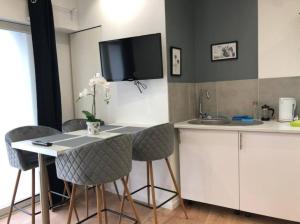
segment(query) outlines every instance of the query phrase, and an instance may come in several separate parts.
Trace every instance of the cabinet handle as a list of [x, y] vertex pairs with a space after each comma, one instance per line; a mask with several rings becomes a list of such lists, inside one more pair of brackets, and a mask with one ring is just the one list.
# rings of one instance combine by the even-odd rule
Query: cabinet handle
[[239, 133], [239, 147], [241, 151], [243, 147], [242, 140], [242, 133]]

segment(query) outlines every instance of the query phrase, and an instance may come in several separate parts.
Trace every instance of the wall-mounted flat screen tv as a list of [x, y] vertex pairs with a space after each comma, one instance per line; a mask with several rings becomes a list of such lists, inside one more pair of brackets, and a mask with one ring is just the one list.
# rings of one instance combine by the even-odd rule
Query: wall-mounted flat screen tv
[[128, 81], [139, 80], [154, 79], [163, 78], [162, 48], [161, 43], [161, 34], [153, 34], [147, 35], [134, 37], [115, 40], [101, 42], [99, 43], [101, 63], [102, 73], [107, 81]]

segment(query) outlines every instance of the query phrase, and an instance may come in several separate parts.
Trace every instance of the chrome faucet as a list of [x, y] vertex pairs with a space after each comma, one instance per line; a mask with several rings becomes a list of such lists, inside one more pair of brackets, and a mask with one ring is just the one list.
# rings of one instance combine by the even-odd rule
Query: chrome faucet
[[203, 112], [202, 110], [203, 98], [205, 94], [205, 98], [209, 100], [210, 98], [210, 94], [208, 90], [206, 90], [200, 89], [199, 105], [199, 117], [202, 119], [207, 118], [208, 114], [208, 113]]

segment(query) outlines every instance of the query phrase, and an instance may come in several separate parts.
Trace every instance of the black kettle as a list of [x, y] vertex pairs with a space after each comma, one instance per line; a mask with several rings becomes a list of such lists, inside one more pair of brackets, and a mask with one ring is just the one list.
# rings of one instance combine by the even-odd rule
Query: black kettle
[[271, 108], [271, 107], [267, 105], [263, 105], [262, 107], [261, 120], [264, 121], [270, 121], [273, 117], [275, 112], [274, 108]]

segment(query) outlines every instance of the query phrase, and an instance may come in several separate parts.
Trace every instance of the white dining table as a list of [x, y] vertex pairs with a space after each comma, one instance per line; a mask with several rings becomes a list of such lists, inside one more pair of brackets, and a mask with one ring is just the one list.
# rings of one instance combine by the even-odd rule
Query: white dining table
[[[50, 224], [48, 197], [47, 173], [45, 161], [45, 157], [49, 156], [56, 157], [65, 152], [74, 149], [83, 145], [98, 141], [99, 141], [123, 134], [134, 134], [149, 127], [154, 125], [118, 125], [114, 124], [112, 125], [107, 125], [103, 126], [100, 133], [96, 135], [89, 135], [87, 130], [82, 130], [66, 133], [56, 135], [48, 136], [41, 138], [22, 141], [12, 143], [12, 147], [21, 150], [26, 151], [33, 152], [38, 154], [38, 158], [40, 174], [40, 199], [42, 218], [42, 224]], [[37, 140], [39, 140], [52, 143], [52, 145], [47, 147], [47, 146], [34, 145], [33, 142]]]

